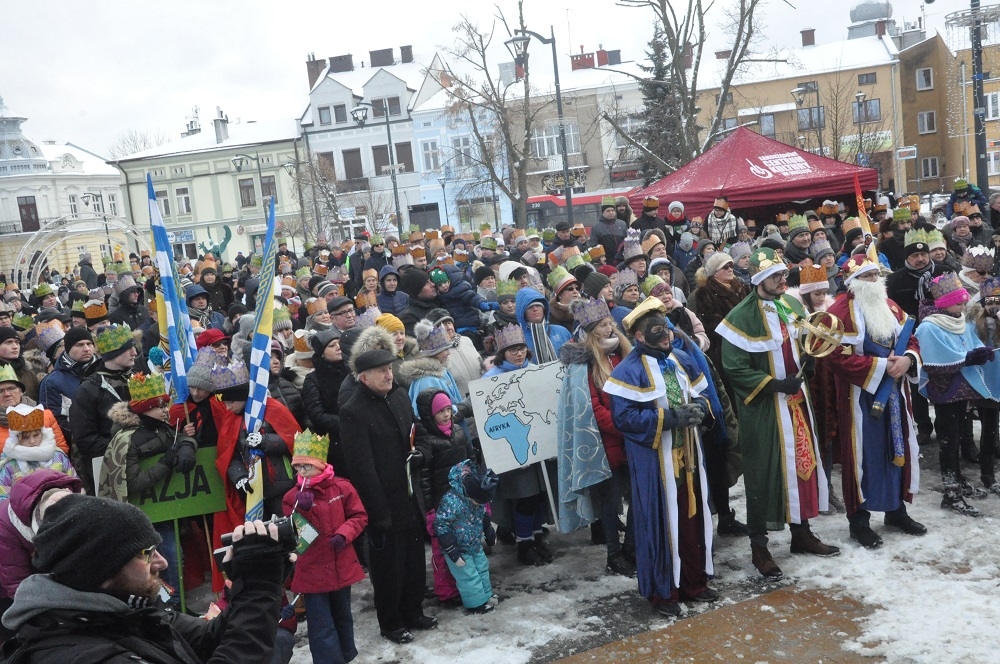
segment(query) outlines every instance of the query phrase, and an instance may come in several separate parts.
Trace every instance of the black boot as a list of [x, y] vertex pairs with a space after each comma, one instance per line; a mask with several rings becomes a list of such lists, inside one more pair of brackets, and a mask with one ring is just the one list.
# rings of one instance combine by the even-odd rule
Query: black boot
[[747, 526], [736, 519], [734, 510], [732, 508], [726, 512], [720, 512], [718, 526], [717, 530], [719, 535], [747, 536], [749, 533]]
[[554, 554], [548, 546], [544, 534], [539, 533], [535, 534], [533, 543], [535, 550], [542, 561], [547, 564], [553, 562], [554, 558]]
[[636, 574], [635, 566], [631, 563], [626, 555], [620, 550], [607, 557], [606, 571], [619, 575], [633, 578]]
[[522, 565], [529, 566], [543, 566], [545, 563], [536, 551], [533, 540], [525, 540], [517, 542], [517, 559]]
[[511, 528], [503, 525], [498, 525], [496, 529], [497, 533], [497, 540], [501, 543], [508, 546], [516, 544], [516, 538]]
[[967, 503], [962, 494], [961, 486], [952, 474], [943, 479], [943, 485], [944, 495], [941, 504], [942, 509], [949, 509], [965, 516], [976, 517], [980, 516], [979, 510]]
[[905, 505], [901, 505], [897, 510], [885, 513], [884, 524], [889, 527], [893, 527], [901, 529], [904, 533], [915, 536], [921, 536], [926, 534], [927, 530], [925, 526], [912, 519], [908, 514]]

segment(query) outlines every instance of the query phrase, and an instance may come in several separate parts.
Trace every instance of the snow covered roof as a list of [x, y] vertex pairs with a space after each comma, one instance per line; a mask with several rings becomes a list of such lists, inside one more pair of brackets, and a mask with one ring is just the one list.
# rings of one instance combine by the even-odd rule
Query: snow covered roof
[[[831, 72], [888, 64], [898, 60], [898, 51], [893, 41], [887, 37], [870, 36], [781, 51], [778, 55], [782, 62], [767, 62], [753, 63], [734, 77], [732, 85], [741, 85], [766, 81], [790, 79]], [[713, 60], [704, 67], [700, 76], [699, 89], [705, 91], [719, 88], [726, 60]]]
[[82, 164], [82, 168], [77, 170], [88, 175], [105, 175], [120, 176], [120, 171], [106, 162], [106, 158], [83, 148], [72, 143], [57, 144], [50, 141], [40, 143], [39, 147], [48, 161], [61, 163], [66, 159], [66, 155], [70, 155], [73, 159]]
[[215, 151], [244, 146], [295, 140], [299, 135], [297, 122], [293, 117], [267, 120], [235, 122], [228, 122], [228, 138], [220, 143], [216, 141], [215, 129], [211, 119], [206, 119], [200, 133], [180, 138], [164, 144], [123, 157], [119, 161], [128, 161], [173, 155]]
[[432, 64], [437, 54], [414, 54], [414, 62], [406, 63], [398, 63], [390, 66], [380, 67], [366, 67], [356, 66], [352, 71], [342, 72], [331, 72], [328, 64], [310, 91], [314, 91], [325, 79], [329, 78], [349, 89], [357, 96], [362, 97], [364, 93], [364, 87], [379, 71], [384, 70], [404, 82], [408, 89], [415, 91], [419, 89], [425, 77], [427, 68]]

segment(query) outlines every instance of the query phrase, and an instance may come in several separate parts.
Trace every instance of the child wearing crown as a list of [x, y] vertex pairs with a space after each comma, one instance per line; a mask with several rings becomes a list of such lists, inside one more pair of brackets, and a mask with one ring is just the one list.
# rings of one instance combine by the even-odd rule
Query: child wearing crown
[[12, 486], [15, 481], [38, 470], [47, 468], [70, 475], [76, 474], [67, 455], [57, 447], [53, 429], [44, 425], [44, 409], [40, 406], [30, 406], [23, 404], [6, 408], [9, 430], [9, 435], [0, 454], [0, 501], [7, 501]]
[[368, 517], [358, 494], [350, 482], [334, 475], [333, 466], [327, 463], [329, 436], [319, 436], [308, 430], [295, 434], [292, 464], [297, 474], [296, 486], [286, 493], [283, 500], [283, 512], [286, 516], [301, 515], [316, 532], [315, 538], [298, 557], [291, 585], [292, 591], [303, 595], [309, 627], [309, 646], [314, 663], [351, 662], [357, 655], [351, 606], [351, 586], [363, 580], [364, 573], [351, 543], [361, 535], [368, 522]]

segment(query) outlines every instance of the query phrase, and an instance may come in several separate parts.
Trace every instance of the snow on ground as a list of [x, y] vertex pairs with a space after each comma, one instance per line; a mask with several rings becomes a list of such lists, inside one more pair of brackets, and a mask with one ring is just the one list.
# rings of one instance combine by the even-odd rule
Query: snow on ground
[[[909, 512], [928, 527], [928, 535], [914, 538], [882, 526], [880, 514], [873, 515], [872, 526], [886, 541], [881, 549], [867, 552], [850, 539], [845, 515], [822, 516], [812, 521], [813, 529], [823, 541], [840, 546], [843, 554], [832, 559], [789, 554], [789, 532], [772, 533], [770, 549], [786, 578], [778, 584], [765, 582], [752, 567], [746, 538], [715, 538], [716, 587], [724, 597], [716, 606], [728, 605], [787, 584], [844, 592], [874, 607], [857, 640], [844, 639], [843, 650], [890, 662], [981, 663], [1000, 661], [1000, 638], [995, 625], [1000, 613], [1000, 500], [995, 496], [973, 502], [985, 515], [977, 520], [942, 510], [936, 446], [927, 446], [923, 451], [922, 488]], [[433, 600], [425, 601], [425, 611], [441, 620], [439, 629], [415, 633], [415, 642], [400, 646], [379, 637], [368, 580], [354, 587], [353, 601], [359, 662], [393, 662], [507, 664], [550, 661], [670, 623], [637, 594], [634, 580], [604, 574], [605, 547], [591, 545], [587, 530], [550, 538], [558, 559], [550, 566], [528, 569], [516, 564], [514, 547], [499, 545], [490, 559], [495, 590], [502, 599], [496, 611], [484, 616], [465, 615], [461, 609], [443, 607]], [[293, 664], [311, 663], [305, 635], [308, 623], [301, 627]], [[745, 514], [742, 482], [733, 489], [733, 504], [739, 515]], [[687, 605], [685, 615], [713, 609], [706, 605]], [[966, 476], [978, 481], [978, 469], [965, 465]]]

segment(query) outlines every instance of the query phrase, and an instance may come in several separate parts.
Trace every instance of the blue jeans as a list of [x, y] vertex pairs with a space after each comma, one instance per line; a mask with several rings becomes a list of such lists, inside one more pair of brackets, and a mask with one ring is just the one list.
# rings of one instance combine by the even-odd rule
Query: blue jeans
[[351, 588], [348, 586], [337, 591], [313, 594], [307, 593], [303, 595], [307, 619], [309, 647], [314, 663], [333, 664], [345, 664], [356, 658], [358, 652], [355, 646], [353, 619], [351, 611]]
[[483, 605], [491, 598], [493, 593], [489, 575], [489, 563], [482, 548], [475, 553], [462, 552], [462, 558], [466, 564], [460, 567], [452, 561], [450, 557], [445, 556], [448, 567], [455, 579], [465, 608], [473, 609]]

